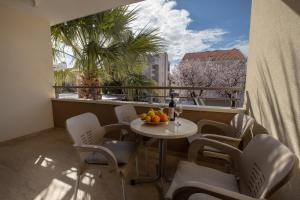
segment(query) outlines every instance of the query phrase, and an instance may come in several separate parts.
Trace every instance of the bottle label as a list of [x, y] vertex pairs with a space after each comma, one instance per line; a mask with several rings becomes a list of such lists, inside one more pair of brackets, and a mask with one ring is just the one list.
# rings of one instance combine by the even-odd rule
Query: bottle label
[[175, 111], [174, 107], [169, 107], [169, 111], [168, 116], [169, 114], [169, 118], [172, 122], [174, 119], [174, 111]]

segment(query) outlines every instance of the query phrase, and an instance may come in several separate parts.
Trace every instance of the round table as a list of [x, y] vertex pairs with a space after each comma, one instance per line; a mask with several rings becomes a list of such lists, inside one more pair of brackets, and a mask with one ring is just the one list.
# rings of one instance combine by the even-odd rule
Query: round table
[[[159, 143], [159, 155], [158, 170], [156, 176], [152, 178], [145, 178], [135, 179], [131, 181], [131, 184], [141, 183], [152, 182], [159, 180], [162, 178], [166, 179], [165, 172], [166, 142], [168, 139], [172, 139], [185, 138], [193, 135], [197, 133], [198, 129], [197, 125], [193, 122], [189, 120], [181, 118], [176, 118], [176, 121], [169, 121], [168, 124], [151, 125], [144, 122], [140, 119], [136, 119], [131, 122], [130, 126], [132, 131], [138, 134], [149, 137], [153, 138], [157, 138]], [[179, 121], [180, 126], [176, 125]]]

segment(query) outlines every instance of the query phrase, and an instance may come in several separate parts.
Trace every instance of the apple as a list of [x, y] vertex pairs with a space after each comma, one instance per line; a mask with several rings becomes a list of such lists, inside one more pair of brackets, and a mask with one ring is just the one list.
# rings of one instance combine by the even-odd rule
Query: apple
[[151, 117], [149, 116], [147, 116], [143, 119], [147, 122], [151, 122]]
[[140, 113], [140, 117], [143, 121], [147, 115], [146, 113], [142, 113], [141, 115]]
[[148, 116], [153, 117], [155, 114], [156, 113], [152, 110], [151, 109], [148, 113]]

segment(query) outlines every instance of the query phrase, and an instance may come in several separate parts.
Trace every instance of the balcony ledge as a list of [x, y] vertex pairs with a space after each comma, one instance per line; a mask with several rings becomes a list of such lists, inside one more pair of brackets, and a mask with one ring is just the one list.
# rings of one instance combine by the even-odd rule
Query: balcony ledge
[[[106, 100], [98, 100], [78, 99], [66, 99], [62, 98], [62, 99], [55, 98], [50, 99], [53, 101], [76, 102], [81, 103], [104, 104], [117, 105], [122, 105], [131, 104], [135, 106], [148, 107], [158, 107], [159, 105], [159, 103], [150, 103], [140, 102], [126, 101]], [[241, 113], [245, 112], [245, 108], [233, 108], [229, 107], [209, 106], [204, 106], [188, 105], [184, 105], [183, 108], [185, 110], [191, 110], [208, 112], [212, 112], [229, 113]]]

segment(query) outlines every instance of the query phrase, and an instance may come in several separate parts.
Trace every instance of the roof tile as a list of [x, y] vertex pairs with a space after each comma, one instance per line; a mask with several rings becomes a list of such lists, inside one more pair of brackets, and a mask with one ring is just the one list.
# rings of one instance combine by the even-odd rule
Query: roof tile
[[229, 50], [220, 50], [212, 51], [200, 52], [190, 53], [186, 53], [183, 58], [182, 61], [193, 60], [207, 61], [210, 60], [244, 60], [245, 58], [243, 54], [237, 49], [231, 49]]

